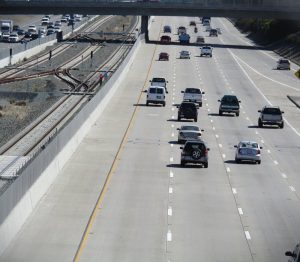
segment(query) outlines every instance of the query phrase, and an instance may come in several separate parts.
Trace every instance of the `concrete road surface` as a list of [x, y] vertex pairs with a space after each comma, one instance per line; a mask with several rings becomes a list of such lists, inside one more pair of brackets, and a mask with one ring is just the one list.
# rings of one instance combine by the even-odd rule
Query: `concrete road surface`
[[[295, 78], [292, 71], [274, 71], [277, 55], [255, 46], [235, 29], [228, 20], [221, 18], [212, 18], [212, 27], [220, 27], [223, 33], [217, 37], [208, 37], [201, 24], [196, 24], [199, 30], [196, 35], [188, 22], [193, 19], [199, 22], [199, 18], [155, 17], [151, 27], [150, 40], [157, 40], [162, 33], [162, 26], [168, 24], [173, 27], [172, 40], [177, 41], [176, 28], [181, 25], [187, 26], [193, 42], [199, 34], [205, 35], [205, 41], [214, 47], [212, 58], [200, 57], [200, 48], [195, 46], [143, 44], [126, 80], [66, 166], [15, 239], [0, 258], [1, 261], [70, 261], [74, 259], [81, 261], [210, 261], [231, 262], [264, 261], [274, 262], [287, 261], [283, 254], [300, 242], [300, 179], [299, 174], [300, 162], [300, 110], [287, 98], [287, 94], [297, 96], [300, 90], [299, 80]], [[208, 169], [192, 165], [180, 167], [180, 147], [177, 143], [177, 128], [183, 124], [194, 124], [204, 129], [203, 139], [210, 148]], [[177, 109], [175, 105], [182, 101], [181, 91], [187, 87], [202, 87], [205, 91], [203, 107], [199, 109], [198, 123], [177, 120]], [[256, 141], [263, 147], [261, 165], [248, 163], [238, 164], [234, 162], [235, 144], [244, 139]], [[140, 92], [148, 87], [149, 81], [153, 76], [168, 78], [167, 106], [145, 106], [146, 94]], [[284, 130], [274, 127], [257, 128], [258, 110], [268, 104], [279, 105], [284, 112], [285, 124]], [[239, 117], [228, 115], [218, 116], [218, 100], [225, 94], [235, 94], [241, 101], [241, 112]], [[157, 61], [159, 52], [167, 51], [171, 57], [169, 62]], [[191, 59], [178, 59], [180, 50], [191, 51]]]

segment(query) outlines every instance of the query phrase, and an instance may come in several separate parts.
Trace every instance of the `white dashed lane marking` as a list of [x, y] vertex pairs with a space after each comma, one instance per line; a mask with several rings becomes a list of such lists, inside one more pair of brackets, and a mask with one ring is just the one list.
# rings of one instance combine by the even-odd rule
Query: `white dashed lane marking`
[[232, 190], [233, 194], [237, 194], [237, 192], [236, 188], [232, 188]]
[[294, 192], [297, 190], [292, 186], [289, 186], [290, 190]]
[[228, 166], [226, 169], [227, 172], [230, 172], [230, 168]]
[[243, 211], [242, 208], [238, 208], [238, 211], [240, 215], [243, 215]]
[[168, 216], [172, 216], [172, 207], [168, 207]]
[[287, 175], [283, 173], [281, 174], [284, 179], [288, 178], [287, 177]]
[[170, 162], [173, 162], [173, 157], [170, 157]]
[[167, 237], [167, 241], [170, 242], [172, 241], [172, 235], [171, 230], [168, 230]]
[[226, 156], [225, 153], [224, 155], [223, 153], [222, 156], [225, 160]]
[[277, 165], [278, 165], [278, 163], [275, 159], [274, 161], [274, 164]]
[[169, 175], [171, 179], [172, 178], [174, 177], [174, 174], [171, 170]]
[[251, 237], [249, 231], [245, 231], [245, 235], [247, 240], [251, 240]]
[[169, 194], [172, 194], [173, 192], [173, 188], [171, 187], [169, 187]]
[[219, 144], [219, 147], [222, 148], [222, 144]]
[[218, 134], [214, 135], [217, 137], [215, 138], [219, 138], [219, 135]]

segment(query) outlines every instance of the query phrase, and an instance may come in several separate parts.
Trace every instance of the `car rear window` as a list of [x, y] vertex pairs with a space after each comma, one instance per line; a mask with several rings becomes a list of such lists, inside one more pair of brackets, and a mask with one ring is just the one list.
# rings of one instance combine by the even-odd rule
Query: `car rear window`
[[[164, 84], [165, 80], [164, 78], [154, 78], [153, 77], [152, 82], [163, 82]], [[166, 54], [164, 53], [163, 53], [161, 54]]]
[[182, 103], [181, 106], [182, 109], [189, 109], [187, 108], [195, 109], [196, 107], [196, 105], [192, 103]]
[[184, 91], [187, 93], [201, 94], [199, 93], [201, 93], [199, 89], [193, 88], [188, 88]]
[[238, 104], [238, 100], [237, 97], [233, 96], [225, 96], [223, 97], [221, 102], [225, 104]]
[[200, 129], [198, 127], [194, 126], [183, 126], [182, 125], [181, 130], [188, 130], [197, 131]]
[[281, 112], [279, 108], [265, 108], [263, 111], [264, 114], [279, 115], [281, 115]]
[[248, 142], [250, 143], [242, 143], [241, 142], [240, 147], [255, 148], [258, 148], [258, 144], [256, 143], [252, 143]]
[[205, 150], [205, 145], [202, 143], [187, 143], [185, 147], [185, 151], [189, 151], [188, 152], [195, 150]]

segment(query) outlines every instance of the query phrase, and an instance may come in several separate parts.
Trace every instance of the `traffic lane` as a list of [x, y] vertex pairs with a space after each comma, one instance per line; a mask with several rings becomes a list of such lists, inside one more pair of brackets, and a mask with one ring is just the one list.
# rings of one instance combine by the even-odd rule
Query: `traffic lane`
[[224, 33], [218, 37], [220, 41], [220, 44], [229, 45], [233, 43], [241, 45], [241, 48], [230, 48], [231, 52], [238, 57], [238, 60], [243, 64], [250, 68], [259, 75], [271, 81], [275, 84], [281, 83], [287, 85], [289, 85], [300, 91], [297, 79], [294, 74], [294, 70], [276, 70], [276, 64], [277, 60], [272, 59], [267, 55], [263, 53], [258, 49], [256, 51], [257, 46], [251, 46], [246, 43], [241, 41], [237, 34], [241, 35], [240, 33], [230, 34]]
[[[252, 261], [251, 256], [245, 236], [244, 227], [239, 217], [238, 210], [232, 190], [215, 136], [207, 116], [202, 124], [204, 124], [206, 131], [203, 135], [204, 140], [210, 148], [209, 155], [209, 163], [208, 168], [202, 168], [192, 165], [188, 165], [184, 168], [172, 168], [174, 178], [172, 186], [173, 190], [171, 197], [173, 214], [171, 218], [173, 241], [168, 246], [173, 258], [179, 261], [203, 260], [214, 261]], [[176, 163], [180, 163], [180, 150], [175, 158]]]
[[[226, 32], [231, 32], [228, 34], [223, 34], [225, 35], [234, 43], [238, 43], [242, 45], [249, 46], [250, 48], [257, 47], [259, 48], [259, 45], [258, 45], [253, 41], [248, 38], [247, 39], [247, 34], [243, 34], [226, 18], [218, 18], [217, 21], [219, 27], [224, 27], [222, 28], [226, 30]], [[262, 47], [262, 51], [260, 48], [258, 52], [262, 55], [264, 62], [270, 65], [275, 65], [278, 60], [281, 56], [272, 51], [264, 50], [263, 51], [264, 47]], [[300, 65], [294, 64], [296, 63], [291, 62], [291, 69], [294, 71], [298, 70], [299, 66]]]

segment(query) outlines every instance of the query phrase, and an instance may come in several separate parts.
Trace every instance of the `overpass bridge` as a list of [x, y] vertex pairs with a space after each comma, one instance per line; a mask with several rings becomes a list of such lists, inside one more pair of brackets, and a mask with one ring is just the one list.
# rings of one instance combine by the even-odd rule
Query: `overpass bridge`
[[71, 13], [75, 13], [97, 15], [106, 14], [115, 15], [166, 16], [201, 16], [226, 17], [245, 17], [268, 18], [291, 19], [300, 20], [300, 0], [24, 0], [0, 0], [0, 14], [42, 14], [49, 13], [54, 14]]

